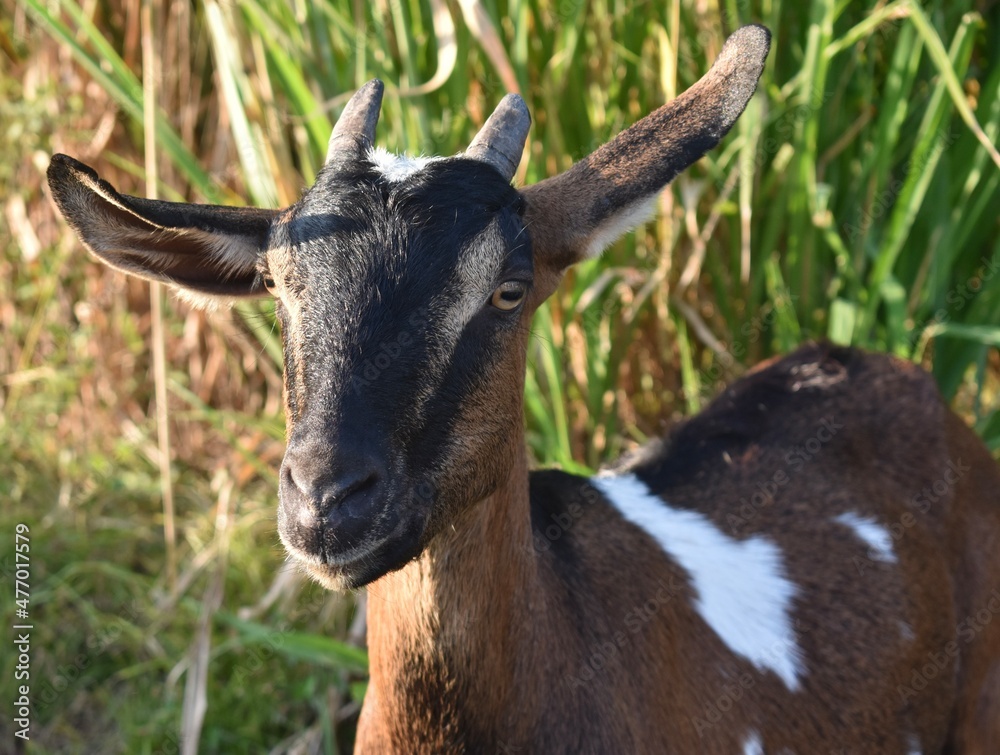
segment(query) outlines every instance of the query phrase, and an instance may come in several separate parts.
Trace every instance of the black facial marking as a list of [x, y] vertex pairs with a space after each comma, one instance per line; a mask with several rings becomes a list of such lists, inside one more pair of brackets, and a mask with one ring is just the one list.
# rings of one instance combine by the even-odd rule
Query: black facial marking
[[[442, 494], [435, 479], [424, 479], [455, 464], [455, 429], [482, 395], [520, 321], [516, 310], [507, 313], [491, 305], [492, 294], [505, 280], [516, 279], [530, 287], [533, 273], [530, 243], [521, 218], [523, 205], [517, 192], [491, 167], [462, 157], [431, 162], [402, 180], [391, 181], [365, 158], [322, 170], [315, 185], [288, 214], [280, 256], [282, 302], [278, 307], [285, 348], [289, 451], [309, 446], [309, 460], [321, 455], [331, 471], [327, 475], [310, 460], [308, 481], [303, 462], [284, 479], [283, 507], [293, 508], [315, 498], [317, 510], [337, 510], [314, 521], [294, 511], [283, 519], [285, 541], [329, 563], [369, 546], [362, 565], [335, 565], [349, 584], [361, 584], [412, 559]], [[348, 456], [354, 466], [376, 456], [371, 468], [382, 470], [361, 494], [350, 493]], [[372, 513], [341, 525], [329, 524], [353, 509]], [[416, 489], [430, 486], [435, 496], [413, 495]], [[338, 495], [349, 495], [348, 503], [339, 503]], [[485, 492], [467, 489], [469, 497]]]

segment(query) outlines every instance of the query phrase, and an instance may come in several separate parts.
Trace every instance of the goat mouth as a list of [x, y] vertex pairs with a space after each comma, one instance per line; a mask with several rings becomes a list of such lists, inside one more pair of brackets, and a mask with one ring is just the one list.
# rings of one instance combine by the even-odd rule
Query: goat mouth
[[420, 554], [419, 533], [406, 532], [385, 539], [369, 548], [356, 548], [346, 554], [339, 554], [335, 560], [326, 560], [313, 556], [303, 557], [290, 550], [292, 557], [298, 560], [308, 574], [327, 589], [342, 591], [360, 588], [378, 579], [388, 573], [402, 568]]
[[279, 535], [290, 557], [297, 562], [315, 579], [327, 589], [336, 590], [357, 589], [392, 571], [398, 570], [419, 555], [427, 518], [419, 512], [408, 510], [407, 514], [397, 516], [394, 526], [387, 532], [380, 532], [377, 523], [368, 537], [346, 548], [337, 542], [336, 533], [319, 530], [303, 532], [301, 528], [289, 527], [279, 511]]

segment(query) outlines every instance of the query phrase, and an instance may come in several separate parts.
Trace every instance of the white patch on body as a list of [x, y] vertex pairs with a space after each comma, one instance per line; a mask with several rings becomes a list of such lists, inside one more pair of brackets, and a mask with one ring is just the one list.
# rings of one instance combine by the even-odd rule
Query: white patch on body
[[760, 736], [756, 731], [752, 731], [743, 743], [742, 755], [763, 755], [763, 748]]
[[892, 538], [887, 528], [876, 522], [874, 518], [861, 516], [853, 512], [846, 512], [834, 517], [835, 521], [851, 529], [856, 536], [868, 546], [868, 554], [872, 559], [894, 564], [897, 560], [892, 545]]
[[772, 670], [792, 692], [797, 690], [804, 668], [791, 619], [791, 603], [797, 592], [795, 585], [786, 577], [781, 550], [762, 535], [739, 540], [728, 537], [710, 520], [698, 512], [675, 508], [651, 493], [645, 484], [630, 474], [619, 476], [598, 476], [591, 481], [627, 520], [653, 537], [665, 552], [689, 573], [697, 595], [694, 606], [702, 618], [733, 652], [747, 659], [761, 670]]
[[431, 156], [419, 156], [397, 155], [389, 152], [381, 147], [372, 147], [369, 151], [367, 157], [377, 171], [390, 183], [403, 181], [421, 170], [432, 162], [443, 158]]

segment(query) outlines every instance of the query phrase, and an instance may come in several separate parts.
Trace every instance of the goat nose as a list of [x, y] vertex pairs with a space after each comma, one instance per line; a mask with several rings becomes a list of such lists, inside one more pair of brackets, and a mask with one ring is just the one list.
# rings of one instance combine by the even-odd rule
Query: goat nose
[[287, 449], [282, 466], [280, 485], [283, 504], [295, 510], [302, 517], [311, 517], [336, 525], [341, 518], [360, 518], [366, 516], [386, 476], [384, 465], [372, 454], [339, 449], [334, 453], [329, 446], [309, 443], [292, 445]]

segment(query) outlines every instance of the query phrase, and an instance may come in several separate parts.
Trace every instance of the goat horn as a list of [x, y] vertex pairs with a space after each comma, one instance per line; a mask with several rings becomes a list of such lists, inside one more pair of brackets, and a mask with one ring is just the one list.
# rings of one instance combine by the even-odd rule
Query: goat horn
[[383, 83], [377, 79], [373, 79], [360, 88], [351, 98], [344, 109], [333, 130], [329, 141], [326, 162], [330, 161], [336, 154], [344, 151], [363, 149], [374, 144], [376, 126], [378, 121], [384, 88]]
[[497, 169], [508, 182], [512, 179], [520, 162], [531, 119], [523, 99], [518, 94], [507, 94], [500, 103], [473, 140], [464, 155], [486, 163]]

